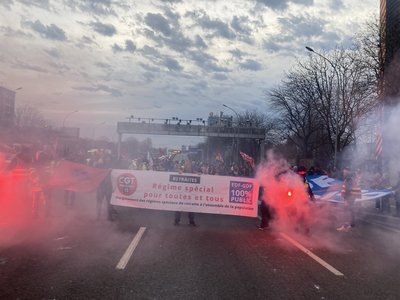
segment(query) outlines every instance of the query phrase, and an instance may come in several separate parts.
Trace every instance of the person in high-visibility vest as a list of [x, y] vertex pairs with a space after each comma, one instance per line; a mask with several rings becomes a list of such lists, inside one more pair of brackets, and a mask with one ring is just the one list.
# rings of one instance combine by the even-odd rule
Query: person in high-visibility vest
[[[39, 214], [40, 207], [43, 207], [45, 216], [49, 216], [50, 212], [51, 204], [51, 190], [47, 187], [47, 183], [51, 176], [52, 175], [53, 165], [50, 154], [45, 151], [38, 150], [35, 155], [33, 167], [30, 170], [31, 189], [32, 195], [32, 213], [36, 218]], [[46, 146], [42, 148], [46, 150]]]
[[348, 231], [355, 226], [356, 217], [355, 214], [355, 200], [361, 197], [361, 190], [358, 184], [358, 181], [354, 173], [353, 174], [348, 166], [343, 169], [343, 181], [341, 193], [341, 196], [344, 202], [345, 208], [347, 210], [348, 216], [345, 221], [343, 225], [336, 229], [339, 231]]

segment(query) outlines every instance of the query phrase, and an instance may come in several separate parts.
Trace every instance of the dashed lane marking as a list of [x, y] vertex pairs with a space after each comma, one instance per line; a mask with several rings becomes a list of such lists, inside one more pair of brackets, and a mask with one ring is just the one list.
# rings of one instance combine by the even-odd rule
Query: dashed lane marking
[[293, 245], [295, 246], [305, 253], [317, 262], [323, 266], [335, 275], [338, 276], [344, 276], [344, 274], [339, 271], [328, 263], [303, 246], [298, 242], [290, 237], [286, 234], [281, 232], [280, 235]]
[[116, 267], [116, 269], [125, 269], [125, 268], [131, 257], [133, 253], [140, 241], [146, 229], [146, 227], [140, 227], [139, 231], [137, 233], [121, 258], [119, 262]]

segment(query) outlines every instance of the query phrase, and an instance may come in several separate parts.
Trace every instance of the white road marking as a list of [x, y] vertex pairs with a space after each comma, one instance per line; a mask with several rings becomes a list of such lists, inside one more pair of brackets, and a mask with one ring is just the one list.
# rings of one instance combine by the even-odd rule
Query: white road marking
[[146, 229], [146, 227], [140, 227], [139, 231], [137, 233], [121, 258], [119, 262], [116, 267], [116, 269], [125, 269], [126, 266], [129, 261], [129, 260], [140, 241]]
[[280, 234], [288, 241], [293, 245], [295, 246], [308, 255], [312, 258], [331, 272], [335, 275], [338, 276], [344, 276], [344, 274], [339, 271], [328, 263], [303, 246], [295, 240], [290, 237], [284, 233], [281, 232]]

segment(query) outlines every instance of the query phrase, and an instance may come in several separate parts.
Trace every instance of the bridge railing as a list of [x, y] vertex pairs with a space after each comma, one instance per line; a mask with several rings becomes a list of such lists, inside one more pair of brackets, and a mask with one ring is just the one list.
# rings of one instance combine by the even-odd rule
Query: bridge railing
[[244, 138], [258, 138], [263, 139], [265, 136], [265, 129], [250, 127], [234, 127], [212, 126], [202, 125], [180, 124], [162, 124], [142, 122], [143, 123], [123, 122], [118, 122], [117, 132], [121, 134], [145, 134], [168, 135], [211, 136], [233, 137]]

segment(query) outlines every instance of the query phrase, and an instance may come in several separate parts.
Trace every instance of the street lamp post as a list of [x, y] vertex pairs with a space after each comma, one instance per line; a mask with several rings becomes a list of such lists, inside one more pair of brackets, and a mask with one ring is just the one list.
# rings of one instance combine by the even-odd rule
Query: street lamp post
[[333, 68], [338, 80], [337, 95], [335, 104], [336, 108], [335, 121], [335, 133], [334, 154], [334, 166], [336, 169], [337, 165], [336, 166], [337, 162], [338, 142], [338, 137], [339, 137], [338, 133], [339, 127], [338, 123], [339, 115], [339, 107], [340, 89], [339, 91], [340, 85], [340, 78], [339, 73], [336, 67], [331, 60], [330, 60], [321, 54], [315, 51], [310, 47], [306, 46], [305, 48], [309, 51], [316, 54], [317, 55], [329, 63], [332, 67]]
[[62, 124], [62, 128], [65, 128], [65, 122], [68, 117], [74, 113], [78, 112], [78, 110], [75, 110], [69, 113], [65, 116]]
[[232, 108], [224, 104], [221, 105], [231, 110], [235, 113], [237, 118], [237, 122], [239, 122], [239, 117], [237, 112]]
[[[237, 148], [233, 150], [235, 153], [235, 157], [234, 159], [236, 163], [238, 162], [239, 148], [239, 139], [236, 135], [233, 140], [235, 145], [235, 148]], [[227, 108], [231, 110], [235, 113], [237, 120], [237, 125], [239, 125], [239, 116], [237, 112], [232, 108], [224, 104], [222, 104], [222, 106]]]

